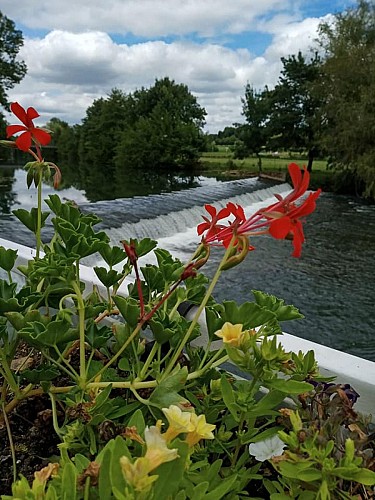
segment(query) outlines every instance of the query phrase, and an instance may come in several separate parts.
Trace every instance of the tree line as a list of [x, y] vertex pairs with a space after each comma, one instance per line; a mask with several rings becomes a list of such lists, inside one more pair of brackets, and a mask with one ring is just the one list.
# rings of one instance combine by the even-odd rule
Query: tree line
[[[199, 162], [200, 155], [212, 140], [232, 145], [236, 158], [257, 155], [260, 170], [263, 151], [291, 151], [306, 152], [308, 156], [308, 169], [312, 171], [314, 158], [321, 156], [327, 157], [329, 166], [339, 172], [341, 183], [354, 188], [362, 195], [375, 201], [375, 72], [375, 5], [373, 0], [359, 0], [355, 6], [335, 15], [332, 20], [322, 23], [319, 28], [316, 51], [309, 57], [299, 53], [281, 59], [283, 67], [275, 88], [256, 89], [250, 82], [246, 85], [242, 102], [243, 123], [233, 124], [217, 134], [209, 135], [203, 133], [206, 113], [185, 84], [178, 84], [166, 77], [155, 81], [153, 86], [127, 94], [115, 88], [107, 97], [95, 100], [87, 110], [81, 124], [72, 126], [55, 117], [47, 125], [53, 133], [53, 143], [57, 148], [60, 162], [78, 166], [84, 175], [91, 165], [113, 174], [120, 170], [132, 171], [149, 168], [160, 169], [190, 169]], [[21, 80], [26, 71], [24, 63], [15, 61], [15, 57], [22, 42], [22, 36], [6, 18], [0, 14], [0, 103], [6, 107], [6, 91]], [[11, 59], [5, 56], [11, 49]]]

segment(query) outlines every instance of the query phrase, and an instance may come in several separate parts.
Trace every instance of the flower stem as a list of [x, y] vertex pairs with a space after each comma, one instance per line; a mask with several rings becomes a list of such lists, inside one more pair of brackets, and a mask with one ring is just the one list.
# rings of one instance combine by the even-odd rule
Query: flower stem
[[39, 259], [40, 254], [41, 242], [41, 236], [42, 214], [42, 177], [40, 174], [40, 176], [37, 188], [37, 218], [36, 239], [36, 259]]
[[85, 387], [86, 379], [86, 371], [85, 348], [85, 308], [83, 299], [80, 288], [79, 267], [79, 263], [77, 260], [76, 265], [76, 282], [71, 283], [76, 294], [78, 317], [79, 315], [79, 346], [80, 368], [80, 384], [82, 388]]
[[201, 303], [197, 309], [196, 313], [185, 335], [179, 345], [172, 358], [170, 362], [167, 366], [164, 372], [163, 377], [165, 378], [173, 369], [192, 333], [194, 328], [198, 321], [218, 281], [221, 274], [221, 268], [231, 254], [232, 249], [235, 238], [233, 237], [213, 277], [211, 282]]

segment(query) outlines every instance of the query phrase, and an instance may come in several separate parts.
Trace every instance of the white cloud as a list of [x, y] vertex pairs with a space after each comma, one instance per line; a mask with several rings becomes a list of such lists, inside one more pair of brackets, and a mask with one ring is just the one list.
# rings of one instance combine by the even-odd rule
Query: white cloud
[[[276, 84], [281, 67], [280, 57], [297, 53], [299, 49], [306, 53], [315, 38], [319, 18], [309, 18], [298, 21], [292, 9], [288, 15], [279, 11], [275, 16], [275, 9], [288, 6], [288, 1], [268, 0], [259, 3], [252, 0], [238, 0], [232, 3], [225, 0], [109, 0], [105, 3], [94, 0], [71, 0], [68, 8], [59, 0], [39, 1], [37, 10], [33, 1], [19, 0], [15, 6], [14, 0], [3, 0], [2, 11], [8, 16], [28, 26], [48, 28], [59, 27], [38, 38], [26, 38], [20, 54], [28, 66], [28, 73], [24, 80], [9, 93], [10, 98], [26, 106], [35, 106], [46, 121], [55, 115], [71, 123], [80, 122], [93, 99], [107, 95], [114, 86], [126, 92], [152, 85], [156, 78], [169, 77], [188, 86], [208, 112], [206, 129], [213, 132], [243, 120], [241, 114], [241, 98], [246, 84], [250, 83], [259, 89]], [[133, 44], [118, 43], [107, 32], [117, 31], [150, 34], [188, 33], [192, 31], [213, 35], [224, 26], [223, 36], [246, 29], [251, 29], [258, 15], [257, 27], [259, 32], [272, 34], [272, 41], [261, 56], [255, 56], [248, 45], [238, 49], [228, 48], [218, 42], [201, 43], [180, 39], [170, 41], [150, 40]]]
[[288, 9], [293, 4], [292, 0], [263, 0], [259, 2], [252, 0], [237, 0], [233, 1], [221, 0], [110, 0], [104, 2], [100, 0], [80, 0], [65, 2], [58, 0], [17, 0], [2, 0], [2, 10], [13, 19], [24, 24], [29, 28], [54, 30], [59, 29], [79, 32], [86, 29], [126, 34], [131, 33], [138, 36], [151, 37], [159, 37], [173, 34], [182, 35], [195, 32], [205, 36], [210, 36], [224, 31], [228, 33], [237, 33], [254, 27], [257, 18], [271, 11]]

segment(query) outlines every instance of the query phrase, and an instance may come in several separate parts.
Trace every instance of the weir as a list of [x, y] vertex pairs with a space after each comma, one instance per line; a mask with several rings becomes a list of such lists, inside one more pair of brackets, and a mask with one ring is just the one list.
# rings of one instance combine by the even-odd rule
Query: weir
[[225, 206], [228, 201], [248, 207], [268, 199], [273, 199], [275, 194], [281, 194], [289, 192], [291, 188], [287, 183], [271, 185], [254, 179], [245, 179], [241, 181], [231, 181], [222, 185], [218, 184], [209, 188], [201, 187], [177, 192], [103, 202], [82, 206], [82, 211], [93, 211], [103, 219], [102, 227], [106, 230], [114, 244], [118, 244], [119, 240], [134, 238], [140, 239], [146, 237], [157, 239], [169, 237], [185, 231], [189, 228], [195, 227], [202, 221], [202, 217], [206, 212], [204, 208], [205, 203], [211, 204], [218, 208]]

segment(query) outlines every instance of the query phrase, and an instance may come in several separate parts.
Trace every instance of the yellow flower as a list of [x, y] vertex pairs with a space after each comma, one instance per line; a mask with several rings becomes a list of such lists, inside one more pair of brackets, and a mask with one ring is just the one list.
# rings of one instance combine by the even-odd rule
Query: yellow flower
[[163, 408], [162, 410], [165, 415], [169, 423], [169, 427], [163, 437], [168, 443], [180, 434], [194, 431], [194, 426], [191, 422], [191, 412], [183, 412], [177, 405], [172, 405], [168, 408]]
[[214, 439], [213, 431], [216, 426], [212, 424], [207, 424], [205, 415], [199, 415], [191, 414], [191, 422], [194, 426], [194, 431], [187, 433], [186, 441], [189, 445], [191, 447], [198, 443], [202, 439]]
[[151, 487], [152, 483], [158, 479], [158, 475], [149, 476], [148, 474], [150, 470], [150, 464], [148, 459], [144, 457], [137, 458], [133, 464], [128, 457], [124, 456], [120, 458], [120, 463], [125, 480], [137, 491], [142, 492], [140, 491], [147, 492]]
[[242, 329], [243, 325], [239, 324], [234, 325], [229, 322], [225, 322], [221, 329], [216, 332], [215, 331], [215, 335], [222, 338], [223, 342], [231, 345], [235, 347], [240, 346], [242, 338], [244, 334]]
[[174, 460], [178, 457], [177, 449], [170, 449], [168, 448], [165, 440], [162, 436], [159, 428], [155, 426], [146, 427], [145, 432], [145, 438], [147, 449], [145, 456], [148, 460], [150, 464], [150, 471], [156, 468], [163, 463], [168, 462]]
[[127, 482], [137, 491], [147, 492], [151, 487], [152, 483], [158, 479], [157, 475], [150, 476], [149, 473], [164, 463], [174, 460], [178, 457], [177, 449], [169, 449], [160, 432], [160, 428], [155, 426], [145, 428], [145, 440], [147, 449], [144, 457], [137, 458], [133, 464], [128, 457], [124, 456], [120, 458], [120, 462], [123, 474]]

